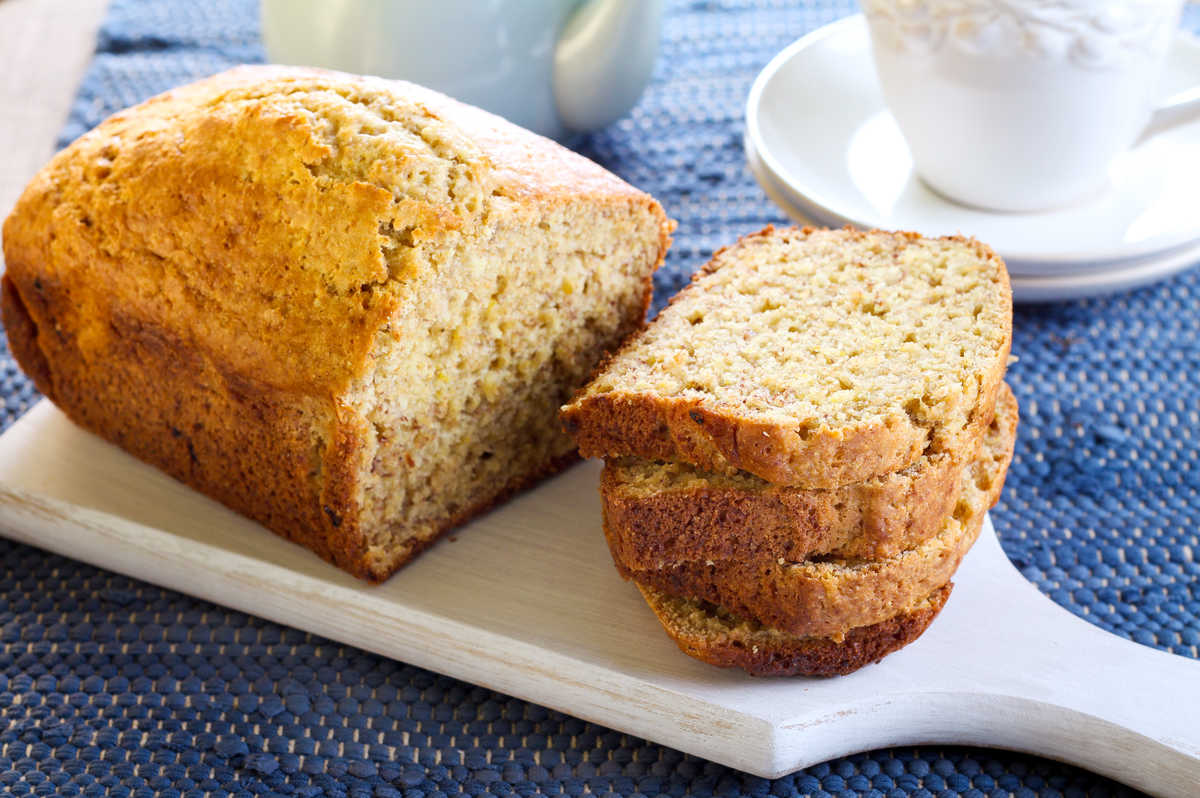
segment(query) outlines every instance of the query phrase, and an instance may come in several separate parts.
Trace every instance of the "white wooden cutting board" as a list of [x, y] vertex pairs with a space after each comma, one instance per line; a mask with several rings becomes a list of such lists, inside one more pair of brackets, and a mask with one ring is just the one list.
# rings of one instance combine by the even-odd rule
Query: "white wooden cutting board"
[[596, 462], [583, 463], [453, 534], [380, 587], [367, 586], [76, 427], [44, 400], [0, 438], [0, 533], [27, 543], [525, 699], [763, 776], [773, 777], [848, 753], [901, 744], [933, 743], [999, 746], [1069, 761], [1154, 793], [1200, 796], [1200, 663], [1122, 640], [1073, 617], [1044, 597], [1009, 565], [989, 524], [956, 578], [957, 587], [941, 616], [920, 640], [878, 664], [835, 679], [756, 679], [691, 661], [666, 637], [634, 588], [615, 575], [601, 534]]

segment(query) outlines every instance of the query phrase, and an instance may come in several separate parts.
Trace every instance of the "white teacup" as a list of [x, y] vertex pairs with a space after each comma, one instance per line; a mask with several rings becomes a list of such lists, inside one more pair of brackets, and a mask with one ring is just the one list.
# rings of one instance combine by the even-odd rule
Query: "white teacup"
[[931, 188], [958, 202], [1001, 211], [1037, 211], [1070, 204], [1098, 194], [1106, 185], [1110, 162], [1139, 138], [1150, 120], [1165, 59], [1179, 22], [1182, 0], [862, 0], [884, 97], [909, 146], [917, 173]]
[[262, 0], [262, 34], [268, 57], [274, 63], [315, 66], [406, 80], [432, 88], [499, 114], [527, 128], [555, 138], [603, 127], [626, 113], [637, 101], [650, 77], [657, 56], [663, 0], [322, 0]]

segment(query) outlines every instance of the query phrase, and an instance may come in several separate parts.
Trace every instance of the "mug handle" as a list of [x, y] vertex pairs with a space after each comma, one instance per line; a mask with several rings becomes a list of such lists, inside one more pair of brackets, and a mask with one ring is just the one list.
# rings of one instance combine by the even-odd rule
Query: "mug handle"
[[1200, 86], [1196, 86], [1173, 95], [1153, 111], [1147, 124], [1135, 142], [1139, 144], [1173, 126], [1200, 118]]

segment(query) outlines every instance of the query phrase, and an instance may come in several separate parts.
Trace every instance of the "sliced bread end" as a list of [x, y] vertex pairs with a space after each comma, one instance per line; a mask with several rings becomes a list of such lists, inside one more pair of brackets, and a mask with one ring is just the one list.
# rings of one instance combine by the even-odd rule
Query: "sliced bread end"
[[705, 602], [673, 597], [647, 586], [637, 586], [665, 629], [683, 652], [694, 658], [718, 667], [739, 667], [754, 676], [830, 676], [847, 674], [874, 662], [912, 642], [924, 632], [943, 607], [952, 589], [952, 583], [948, 583], [889, 619], [874, 624], [849, 630], [841, 640], [830, 637], [810, 637], [790, 635], [726, 613]]
[[[816, 490], [774, 485], [748, 473], [714, 474], [681, 462], [648, 461], [630, 457], [607, 460], [600, 480], [605, 532], [616, 566], [623, 572], [669, 567], [685, 563], [726, 560], [748, 562], [799, 561], [819, 555], [866, 559], [892, 557], [936, 535], [959, 499], [964, 462], [945, 454], [924, 457], [908, 469], [829, 490]], [[999, 454], [1011, 448], [1015, 435], [1017, 403], [1007, 385], [1002, 385], [991, 423], [969, 458], [981, 451]]]
[[966, 451], [986, 426], [1007, 361], [1011, 339], [1011, 288], [1003, 261], [985, 246], [964, 237], [926, 238], [909, 233], [767, 228], [716, 254], [649, 327], [615, 354], [591, 383], [562, 412], [562, 420], [586, 457], [636, 456], [644, 459], [683, 460], [711, 472], [748, 471], [774, 484], [828, 489], [905, 468], [926, 453]]
[[769, 558], [755, 560], [740, 558], [677, 562], [661, 568], [631, 568], [617, 557], [615, 562], [621, 575], [670, 595], [707, 601], [756, 622], [795, 635], [825, 636], [880, 622], [951, 579], [960, 562], [979, 534], [986, 512], [998, 499], [1012, 455], [1016, 432], [1018, 409], [1016, 400], [1005, 387], [1005, 400], [996, 408], [994, 428], [974, 461], [966, 467], [956, 504], [933, 536], [891, 557], [880, 559], [823, 557], [795, 562]]

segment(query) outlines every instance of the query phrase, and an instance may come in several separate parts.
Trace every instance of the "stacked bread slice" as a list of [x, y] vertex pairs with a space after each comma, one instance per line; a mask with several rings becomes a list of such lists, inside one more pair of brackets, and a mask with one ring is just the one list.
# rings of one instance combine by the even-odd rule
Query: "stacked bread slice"
[[562, 412], [584, 455], [607, 458], [601, 486], [605, 532], [618, 571], [634, 580], [663, 625], [686, 653], [713, 664], [741, 667], [753, 674], [828, 675], [853, 671], [916, 639], [945, 604], [955, 571], [1001, 490], [1018, 424], [1016, 401], [1002, 380], [1011, 343], [1011, 291], [1003, 262], [981, 243], [957, 237], [933, 239], [902, 233], [765, 229], [716, 254], [650, 326], [610, 359], [592, 382]]

